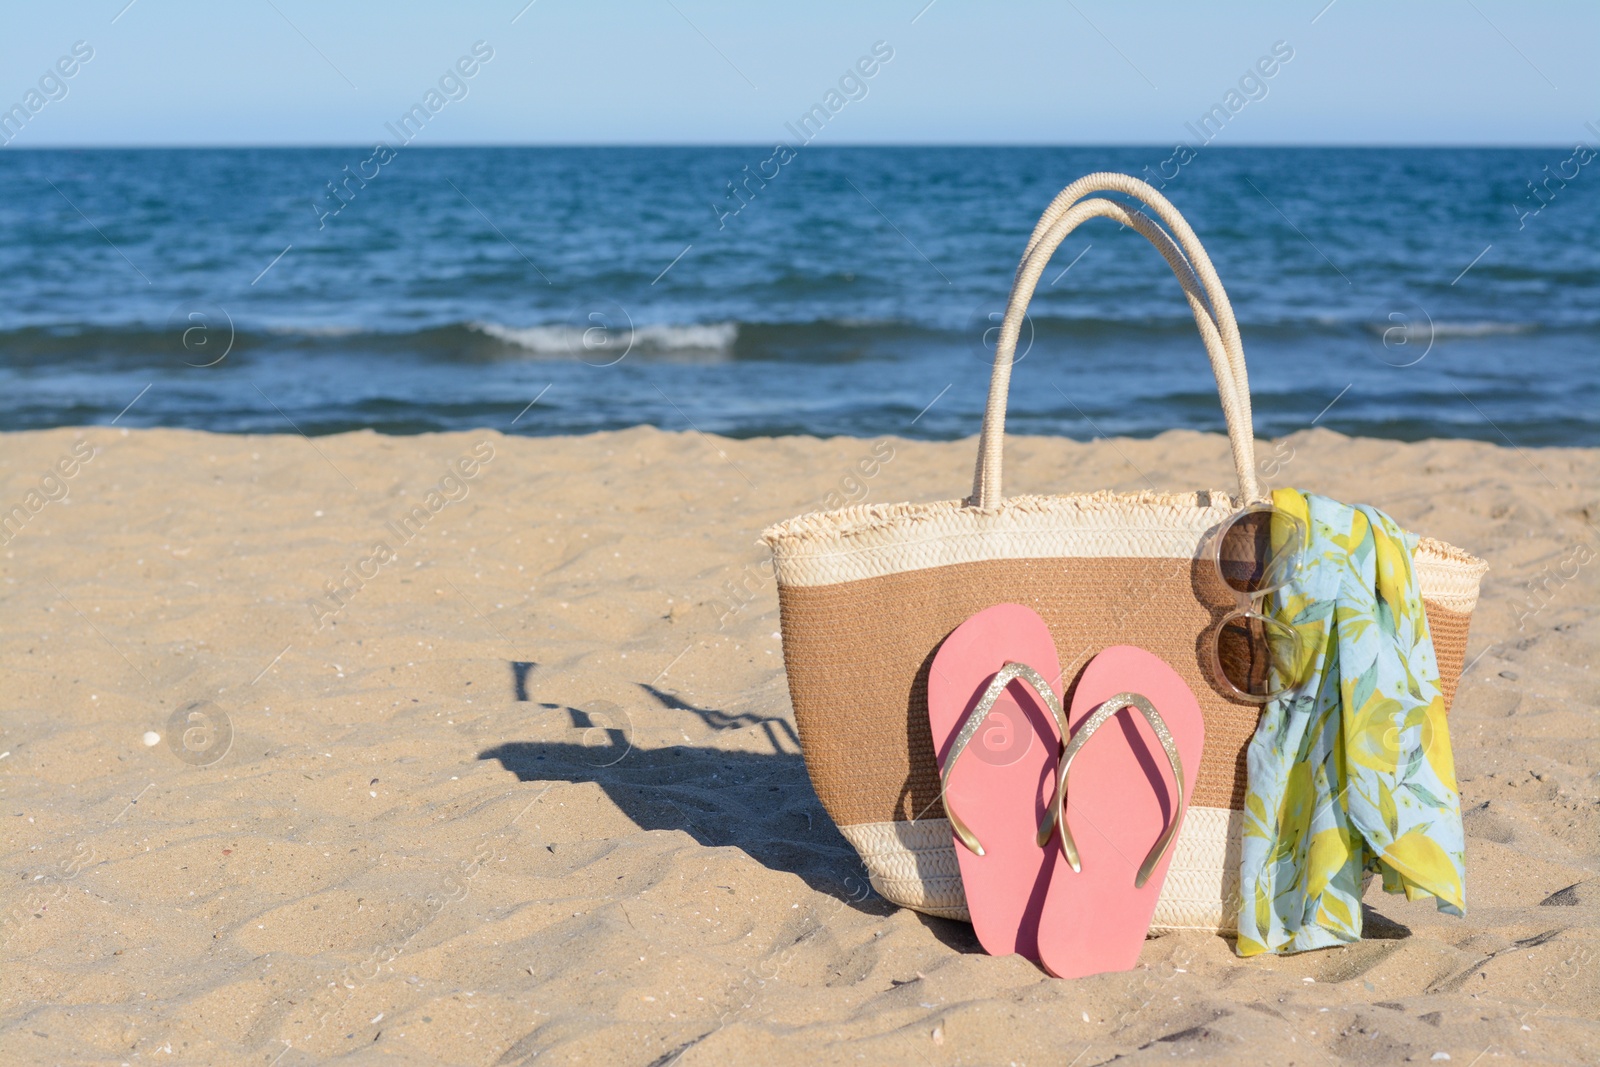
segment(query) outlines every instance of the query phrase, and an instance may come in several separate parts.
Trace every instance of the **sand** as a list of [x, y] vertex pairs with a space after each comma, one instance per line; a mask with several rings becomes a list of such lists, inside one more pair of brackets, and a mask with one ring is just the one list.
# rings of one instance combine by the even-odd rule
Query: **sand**
[[[1452, 541], [1491, 560], [1452, 724], [1469, 834], [1469, 916], [1456, 920], [1371, 890], [1368, 942], [1295, 957], [1239, 961], [1224, 938], [1193, 933], [1147, 940], [1139, 970], [1063, 983], [1024, 960], [982, 955], [968, 927], [895, 909], [874, 896], [806, 780], [786, 695], [773, 590], [756, 536], [770, 522], [846, 500], [933, 500], [965, 494], [975, 443], [887, 442], [893, 456], [864, 484], [852, 472], [876, 442], [798, 438], [740, 442], [644, 429], [578, 438], [512, 439], [493, 432], [390, 438], [362, 433], [315, 439], [96, 428], [5, 435], [0, 510], [22, 505], [4, 544], [0, 771], [4, 922], [0, 963], [0, 1059], [7, 1063], [803, 1064], [1095, 1064], [1107, 1061], [1593, 1063], [1600, 1059], [1600, 567], [1591, 566], [1600, 514], [1600, 450], [1521, 450], [1471, 442], [1400, 444], [1311, 432], [1261, 446], [1271, 480], [1383, 506], [1411, 528]], [[1013, 491], [1225, 487], [1231, 479], [1223, 438], [1179, 431], [1147, 441], [1012, 440], [1008, 470]]]

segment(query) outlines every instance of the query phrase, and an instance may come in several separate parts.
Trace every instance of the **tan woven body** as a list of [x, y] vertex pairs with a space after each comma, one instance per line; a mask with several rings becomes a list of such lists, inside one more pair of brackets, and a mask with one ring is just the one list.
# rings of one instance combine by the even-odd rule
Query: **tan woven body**
[[[1029, 605], [1047, 621], [1058, 648], [1066, 701], [1078, 672], [1100, 649], [1120, 643], [1141, 647], [1168, 661], [1196, 694], [1207, 724], [1204, 755], [1154, 921], [1154, 928], [1233, 930], [1246, 751], [1260, 708], [1231, 697], [1212, 675], [1209, 644], [1222, 617], [1239, 606], [1205, 553], [1208, 537], [1243, 504], [1264, 499], [1255, 479], [1248, 386], [1237, 327], [1215, 271], [1181, 216], [1151, 188], [1126, 176], [1101, 174], [1070, 185], [1044, 214], [1022, 261], [1001, 333], [971, 498], [925, 505], [864, 506], [795, 518], [765, 532], [776, 564], [787, 676], [807, 767], [823, 806], [861, 855], [876, 890], [895, 903], [945, 917], [967, 918], [950, 827], [942, 809], [927, 704], [927, 671], [938, 646], [954, 628], [981, 609], [1007, 602]], [[1071, 228], [1092, 217], [1110, 217], [1148, 237], [1173, 267], [1193, 311], [1219, 386], [1241, 489], [1237, 497], [1218, 491], [1001, 498], [1001, 469], [1006, 389], [1020, 322], [1043, 265]], [[1486, 564], [1451, 546], [1424, 538], [1414, 559], [1448, 701], [1462, 670], [1469, 619]], [[1104, 188], [1126, 193], [1149, 203], [1170, 231], [1113, 201], [1079, 198]]]

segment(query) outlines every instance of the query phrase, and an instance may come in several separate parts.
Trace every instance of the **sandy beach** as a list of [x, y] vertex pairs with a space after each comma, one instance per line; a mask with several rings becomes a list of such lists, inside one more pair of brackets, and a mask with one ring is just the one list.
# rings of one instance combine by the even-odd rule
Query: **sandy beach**
[[[0, 466], [4, 624], [0, 631], [0, 851], [5, 855], [0, 963], [0, 1059], [8, 1063], [805, 1064], [1392, 1063], [1600, 1062], [1600, 670], [1600, 450], [1350, 439], [1321, 429], [1258, 445], [1267, 480], [1383, 507], [1409, 526], [1490, 560], [1452, 723], [1469, 844], [1468, 917], [1455, 919], [1370, 888], [1367, 941], [1344, 949], [1241, 962], [1224, 938], [1194, 934], [1147, 940], [1139, 970], [1063, 983], [1023, 959], [984, 956], [967, 926], [896, 909], [876, 897], [813, 794], [794, 735], [762, 528], [794, 514], [849, 502], [950, 499], [967, 491], [975, 444], [801, 437], [739, 441], [648, 429], [542, 440], [481, 433], [301, 438], [95, 427], [6, 434]], [[1006, 473], [1011, 492], [1229, 486], [1225, 438], [1179, 430], [1148, 440], [1011, 439]], [[876, 456], [879, 474], [859, 481], [858, 462]]]

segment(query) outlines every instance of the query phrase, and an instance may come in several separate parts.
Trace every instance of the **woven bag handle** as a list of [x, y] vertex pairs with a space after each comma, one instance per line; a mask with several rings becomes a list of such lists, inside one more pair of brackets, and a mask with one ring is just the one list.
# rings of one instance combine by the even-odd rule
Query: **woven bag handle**
[[[1248, 381], [1237, 323], [1220, 279], [1194, 232], [1169, 201], [1148, 184], [1121, 173], [1095, 173], [1073, 182], [1055, 198], [1036, 226], [1018, 268], [997, 344], [970, 505], [993, 509], [1001, 504], [1004, 430], [1010, 376], [1021, 325], [1039, 278], [1059, 244], [1084, 221], [1104, 216], [1140, 232], [1157, 248], [1178, 278], [1190, 306], [1213, 369], [1226, 422], [1235, 469], [1243, 499], [1249, 503], [1264, 500], [1255, 475], [1253, 428]], [[1095, 191], [1117, 191], [1143, 200], [1177, 237], [1143, 213], [1111, 200], [1082, 198]]]

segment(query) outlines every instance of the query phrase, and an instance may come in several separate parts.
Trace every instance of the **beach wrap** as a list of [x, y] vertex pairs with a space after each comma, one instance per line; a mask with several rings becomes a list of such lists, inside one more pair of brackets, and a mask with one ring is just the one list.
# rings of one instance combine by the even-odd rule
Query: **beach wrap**
[[1388, 892], [1405, 892], [1409, 900], [1433, 896], [1442, 912], [1464, 914], [1464, 839], [1453, 759], [1434, 648], [1411, 560], [1417, 539], [1380, 510], [1280, 488], [1271, 494], [1275, 507], [1302, 519], [1310, 539], [1296, 579], [1269, 597], [1269, 613], [1296, 629], [1303, 644], [1293, 677], [1301, 683], [1268, 704], [1248, 750], [1237, 946], [1240, 956], [1314, 949], [1361, 939], [1361, 896], [1364, 871], [1377, 872]]

